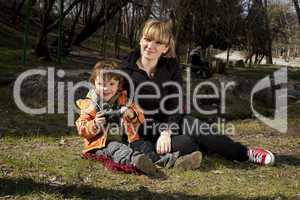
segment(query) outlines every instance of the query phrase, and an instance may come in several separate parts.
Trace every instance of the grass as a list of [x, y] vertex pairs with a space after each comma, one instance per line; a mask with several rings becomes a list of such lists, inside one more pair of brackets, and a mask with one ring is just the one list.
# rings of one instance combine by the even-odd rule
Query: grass
[[[1, 22], [0, 23], [0, 43], [2, 47], [7, 47], [15, 49], [20, 48], [21, 48], [22, 40], [22, 36], [23, 36], [21, 32], [20, 31]], [[30, 42], [34, 40], [34, 38], [30, 36], [29, 39]]]
[[[297, 178], [300, 174], [298, 168], [300, 159], [299, 154], [295, 157], [293, 162], [282, 162], [273, 167], [259, 167], [243, 163], [234, 163], [215, 156], [205, 157], [199, 170], [182, 172], [176, 169], [167, 170], [163, 170], [169, 177], [165, 180], [150, 179], [145, 176], [128, 175], [120, 173], [113, 173], [106, 170], [98, 163], [81, 159], [79, 155], [81, 148], [81, 140], [76, 136], [67, 136], [63, 137], [64, 143], [60, 143], [62, 137], [53, 137], [38, 136], [25, 138], [15, 137], [5, 137], [0, 139], [1, 144], [0, 151], [1, 162], [0, 185], [0, 196], [10, 196], [25, 199], [37, 199], [44, 196], [48, 199], [62, 199], [66, 198], [75, 199], [97, 199], [101, 198], [126, 199], [158, 199], [162, 198], [173, 199], [200, 199], [273, 199], [279, 196], [284, 197], [284, 199], [293, 197], [297, 195], [299, 190], [299, 182]], [[297, 144], [297, 142], [292, 142], [292, 138], [287, 137], [280, 145], [293, 144]], [[273, 143], [270, 148], [275, 144]]]
[[23, 52], [22, 49], [16, 49], [5, 47], [0, 47], [0, 58], [1, 56], [0, 65], [0, 72], [4, 74], [12, 74], [19, 73], [28, 69], [30, 69], [42, 66], [45, 66], [52, 65], [48, 62], [46, 62], [39, 59], [33, 54], [32, 55], [33, 50], [29, 49], [27, 52], [26, 61], [25, 65], [23, 65], [22, 60], [22, 56]]
[[13, 98], [12, 93], [12, 88], [6, 88], [0, 87], [0, 94], [1, 92], [0, 101], [1, 102], [0, 107], [0, 112], [9, 117], [3, 117], [0, 123], [0, 135], [12, 135], [10, 134], [21, 136], [35, 135], [46, 134], [44, 135], [53, 134], [70, 134], [73, 129], [66, 126], [67, 122], [67, 118], [66, 114], [55, 114], [49, 115], [45, 114], [41, 115], [33, 115], [27, 114], [19, 110], [16, 105]]
[[[85, 40], [84, 45], [88, 46], [89, 48], [96, 49], [101, 52], [102, 52], [102, 44], [100, 39], [98, 39], [102, 37], [102, 35], [97, 33], [95, 35], [86, 41]], [[114, 55], [114, 43], [112, 39], [110, 38], [109, 37], [106, 41], [106, 54], [109, 55]], [[121, 39], [120, 42], [120, 55], [124, 55], [131, 51], [132, 49], [128, 46], [127, 42]]]
[[97, 162], [85, 160], [80, 157], [82, 146], [82, 141], [77, 135], [74, 128], [67, 128], [59, 124], [66, 124], [65, 115], [49, 115], [31, 116], [18, 111], [10, 96], [10, 90], [6, 88], [0, 88], [1, 102], [7, 102], [0, 105], [0, 111], [6, 115], [0, 122], [1, 131], [0, 140], [0, 197], [5, 197], [11, 199], [215, 199], [219, 200], [238, 199], [290, 199], [298, 195], [300, 187], [298, 178], [300, 174], [299, 169], [300, 162], [299, 117], [290, 119], [291, 130], [286, 134], [280, 134], [256, 120], [253, 119], [234, 121], [235, 131], [234, 139], [250, 146], [261, 146], [272, 150], [277, 154], [278, 162], [274, 167], [260, 167], [252, 164], [232, 162], [217, 156], [205, 156], [200, 169], [193, 171], [181, 171], [177, 169], [162, 170], [169, 177], [165, 180], [151, 179], [145, 176], [130, 175], [108, 171]]
[[0, 48], [0, 55], [2, 59], [1, 59], [0, 63], [0, 67], [1, 71], [16, 71], [24, 69], [22, 68], [24, 67], [20, 65], [21, 61], [21, 50], [17, 50], [9, 48], [1, 47]]
[[22, 50], [23, 40], [22, 25], [20, 24], [17, 30], [12, 27], [0, 22], [0, 58], [1, 56], [0, 63], [0, 72], [6, 74], [17, 73], [23, 71], [27, 69], [37, 67], [35, 66], [43, 65], [47, 64], [31, 54], [34, 45], [36, 40], [36, 36], [31, 32], [28, 36], [28, 44], [26, 65], [23, 65], [22, 60], [23, 51]]
[[56, 53], [52, 53], [52, 62], [47, 62], [37, 57], [34, 53], [34, 49], [37, 38], [37, 33], [38, 27], [32, 27], [32, 29], [28, 36], [28, 42], [26, 54], [26, 62], [24, 65], [22, 60], [23, 50], [23, 37], [21, 25], [18, 28], [18, 30], [5, 24], [0, 22], [0, 73], [5, 74], [17, 74], [28, 69], [44, 66], [51, 66], [63, 68], [71, 68], [75, 69], [87, 67], [90, 68], [93, 66], [86, 66], [81, 63], [75, 62], [69, 57], [62, 57], [62, 63], [58, 65]]
[[[272, 73], [276, 71], [281, 67], [275, 67], [271, 66], [267, 67], [268, 66], [263, 67], [259, 66], [254, 66], [256, 67], [246, 68], [228, 68], [226, 71], [227, 74], [233, 74], [240, 77], [248, 79], [258, 80], [270, 75], [272, 75]], [[288, 74], [288, 79], [297, 80], [299, 81], [300, 79], [300, 71], [292, 69], [294, 70], [289, 69]]]

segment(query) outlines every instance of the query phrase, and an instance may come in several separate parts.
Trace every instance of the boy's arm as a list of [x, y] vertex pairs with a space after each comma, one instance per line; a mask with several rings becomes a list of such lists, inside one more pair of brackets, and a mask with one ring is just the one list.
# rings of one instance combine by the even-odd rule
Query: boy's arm
[[85, 138], [89, 140], [90, 139], [94, 137], [98, 134], [98, 129], [93, 119], [90, 119], [90, 116], [86, 116], [85, 114], [81, 114], [79, 118], [75, 121], [78, 133], [80, 136]]
[[89, 140], [90, 139], [96, 136], [99, 132], [98, 128], [96, 125], [94, 120], [96, 112], [95, 109], [94, 109], [90, 107], [91, 103], [92, 102], [88, 99], [84, 99], [82, 100], [78, 100], [76, 103], [80, 110], [80, 114], [79, 118], [75, 122], [78, 133], [80, 136], [85, 138]]
[[138, 128], [140, 124], [144, 123], [144, 114], [142, 110], [137, 107], [133, 102], [128, 108], [126, 112], [125, 112], [123, 116], [125, 128], [126, 133], [128, 137], [128, 142], [132, 142], [140, 139], [140, 137], [137, 132]]
[[128, 121], [134, 125], [134, 126], [138, 126], [140, 124], [144, 123], [144, 114], [142, 110], [137, 107], [133, 102], [128, 108], [128, 109], [125, 113], [125, 117], [127, 120]]

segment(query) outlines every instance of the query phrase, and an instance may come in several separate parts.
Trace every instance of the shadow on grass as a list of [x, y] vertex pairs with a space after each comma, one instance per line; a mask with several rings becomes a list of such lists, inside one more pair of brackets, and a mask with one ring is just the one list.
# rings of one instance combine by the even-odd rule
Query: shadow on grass
[[300, 166], [300, 158], [297, 157], [292, 155], [287, 155], [281, 154], [283, 155], [275, 155], [276, 157], [276, 166], [286, 165], [293, 166]]
[[[46, 193], [50, 195], [52, 194], [56, 196], [60, 195], [64, 198], [70, 198], [93, 199], [190, 199], [194, 200], [195, 199], [226, 200], [230, 199], [239, 200], [250, 199], [231, 195], [211, 196], [203, 195], [205, 196], [188, 195], [181, 193], [159, 193], [150, 191], [145, 187], [142, 186], [138, 191], [126, 191], [111, 189], [98, 188], [93, 186], [83, 185], [55, 185], [47, 183], [37, 182], [32, 179], [28, 178], [13, 179], [5, 178], [0, 178], [0, 196], [21, 196], [28, 195], [36, 193]], [[260, 200], [269, 199], [275, 199], [273, 197], [258, 196], [260, 197], [249, 198], [252, 199], [262, 199]], [[287, 199], [280, 195], [281, 199]]]
[[[212, 155], [206, 155], [203, 160], [201, 166], [201, 171], [205, 171], [206, 172], [216, 170], [220, 168], [220, 166], [223, 166], [227, 168], [234, 169], [254, 170], [255, 169], [262, 166], [255, 164], [247, 162], [243, 162], [233, 161], [227, 160], [218, 155], [214, 154]], [[297, 157], [292, 155], [282, 155], [284, 154], [278, 155], [279, 154], [275, 155], [275, 163], [274, 167], [280, 168], [286, 166], [300, 166], [300, 158]]]
[[253, 170], [260, 166], [247, 162], [241, 162], [228, 160], [224, 158], [219, 155], [215, 154], [206, 154], [201, 164], [200, 170], [204, 172], [214, 171], [215, 170], [219, 170], [220, 168], [220, 166], [224, 166], [226, 168], [232, 169], [236, 169]]

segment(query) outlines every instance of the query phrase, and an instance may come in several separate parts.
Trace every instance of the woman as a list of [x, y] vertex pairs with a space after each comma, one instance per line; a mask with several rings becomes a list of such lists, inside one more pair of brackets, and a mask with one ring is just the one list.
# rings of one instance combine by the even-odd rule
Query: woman
[[[170, 81], [182, 84], [182, 75], [178, 64], [175, 59], [175, 46], [170, 27], [168, 23], [154, 20], [148, 20], [143, 29], [140, 40], [140, 48], [130, 53], [122, 64], [122, 70], [130, 76], [135, 86], [135, 94], [142, 95], [148, 95], [147, 98], [139, 98], [135, 99], [140, 107], [144, 110], [146, 122], [139, 130], [140, 136], [146, 140], [151, 141], [155, 146], [157, 153], [162, 154], [178, 151], [183, 155], [199, 150], [206, 152], [217, 153], [227, 159], [241, 161], [250, 161], [262, 165], [272, 165], [275, 159], [274, 155], [269, 151], [257, 148], [249, 148], [237, 142], [224, 135], [206, 134], [200, 134], [196, 131], [190, 130], [192, 124], [198, 121], [189, 115], [184, 115], [180, 113], [180, 101], [178, 97], [170, 98], [172, 94], [178, 94], [178, 88], [173, 85], [164, 85]], [[158, 131], [159, 124], [168, 124], [166, 125], [177, 124], [181, 126], [177, 130], [171, 130], [170, 126], [166, 126]], [[170, 114], [165, 111], [177, 111]], [[126, 88], [129, 90], [128, 83]]]

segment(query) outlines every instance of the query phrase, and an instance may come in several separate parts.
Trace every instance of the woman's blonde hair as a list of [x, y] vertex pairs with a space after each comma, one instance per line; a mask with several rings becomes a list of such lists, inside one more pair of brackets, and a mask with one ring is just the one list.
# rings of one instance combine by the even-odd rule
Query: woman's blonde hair
[[165, 57], [174, 58], [176, 57], [175, 48], [175, 44], [172, 33], [171, 29], [171, 23], [166, 21], [167, 22], [150, 19], [151, 20], [146, 21], [145, 25], [141, 34], [141, 40], [143, 36], [144, 37], [148, 38], [148, 39], [157, 41], [167, 46], [168, 47], [168, 51], [164, 54], [162, 55]]

